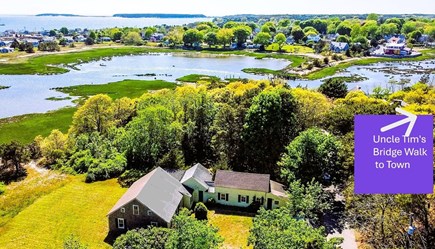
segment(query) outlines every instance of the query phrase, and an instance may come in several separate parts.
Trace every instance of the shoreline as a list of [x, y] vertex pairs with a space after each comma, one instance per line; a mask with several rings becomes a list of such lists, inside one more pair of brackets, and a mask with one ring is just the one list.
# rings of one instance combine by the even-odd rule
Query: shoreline
[[220, 50], [214, 49], [188, 50], [180, 48], [163, 48], [151, 46], [127, 46], [114, 44], [93, 47], [83, 46], [79, 48], [68, 49], [58, 52], [37, 52], [34, 54], [20, 54], [14, 57], [0, 57], [0, 75], [39, 75], [62, 74], [71, 71], [65, 68], [65, 65], [73, 66], [98, 60], [109, 57], [119, 56], [138, 55], [150, 53], [168, 53], [181, 54], [184, 56], [198, 56], [198, 54], [206, 54], [218, 56], [246, 56], [258, 59], [283, 59], [291, 62], [287, 67], [276, 71], [281, 73], [294, 75], [303, 79], [314, 80], [330, 76], [353, 65], [367, 65], [380, 62], [397, 61], [423, 61], [435, 58], [435, 49], [418, 49], [423, 54], [419, 57], [401, 58], [379, 57], [372, 56], [364, 57], [348, 58], [344, 60], [331, 62], [331, 64], [325, 67], [299, 71], [297, 74], [289, 73], [289, 69], [295, 68], [308, 61], [323, 56], [315, 54], [280, 53], [276, 52], [243, 50]]

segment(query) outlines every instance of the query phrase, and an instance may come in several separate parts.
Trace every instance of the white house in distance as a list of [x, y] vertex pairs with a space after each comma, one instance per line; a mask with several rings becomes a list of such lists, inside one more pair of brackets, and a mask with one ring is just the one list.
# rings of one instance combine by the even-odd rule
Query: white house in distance
[[277, 208], [285, 204], [287, 197], [283, 184], [270, 180], [270, 175], [266, 174], [245, 173], [222, 170], [217, 170], [214, 180], [210, 171], [200, 164], [197, 164], [187, 170], [165, 170], [158, 167], [134, 183], [118, 201], [108, 214], [110, 232], [122, 232], [130, 229], [152, 225], [170, 227], [173, 216], [183, 207], [192, 208], [194, 203], [207, 201], [213, 199], [218, 205], [246, 208], [252, 204], [269, 209]]

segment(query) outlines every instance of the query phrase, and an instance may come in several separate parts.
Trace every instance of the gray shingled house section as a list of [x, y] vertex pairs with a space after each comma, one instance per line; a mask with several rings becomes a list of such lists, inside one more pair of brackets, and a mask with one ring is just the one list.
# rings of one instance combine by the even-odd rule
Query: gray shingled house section
[[204, 188], [208, 189], [208, 184], [206, 183], [212, 181], [212, 175], [208, 169], [201, 165], [202, 164], [197, 163], [197, 164], [187, 170], [186, 171], [183, 177], [179, 182], [184, 183], [188, 180], [192, 178], [196, 179], [198, 183], [200, 183]]
[[270, 174], [258, 174], [252, 173], [236, 172], [224, 170], [217, 170], [215, 178], [215, 187], [223, 187], [237, 189], [246, 190], [261, 191], [266, 193], [270, 191], [269, 187], [270, 185]]
[[284, 185], [279, 183], [272, 180], [270, 180], [270, 183], [271, 193], [274, 195], [282, 197], [287, 197], [287, 194], [286, 189]]
[[109, 215], [123, 206], [135, 199], [151, 210], [166, 222], [170, 223], [174, 214], [175, 214], [180, 203], [184, 195], [191, 197], [191, 195], [182, 184], [163, 169], [159, 167], [149, 173], [134, 183], [114, 206], [109, 213]]
[[186, 171], [187, 170], [175, 169], [170, 169], [164, 168], [164, 170], [172, 176], [180, 182], [183, 177]]

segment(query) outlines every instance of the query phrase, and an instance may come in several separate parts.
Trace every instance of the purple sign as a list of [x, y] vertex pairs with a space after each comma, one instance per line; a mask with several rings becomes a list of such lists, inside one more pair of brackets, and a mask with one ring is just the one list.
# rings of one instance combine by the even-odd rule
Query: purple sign
[[397, 111], [407, 115], [355, 115], [355, 185], [354, 192], [357, 194], [426, 194], [433, 193], [433, 115], [413, 115], [399, 109]]

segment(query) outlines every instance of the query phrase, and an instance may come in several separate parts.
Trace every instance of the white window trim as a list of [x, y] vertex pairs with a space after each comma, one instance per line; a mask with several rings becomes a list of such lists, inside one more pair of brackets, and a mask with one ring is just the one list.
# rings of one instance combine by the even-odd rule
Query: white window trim
[[150, 223], [152, 227], [153, 226], [157, 227], [158, 226], [158, 222], [151, 221]]
[[125, 213], [125, 208], [121, 208], [120, 211], [121, 213]]
[[[139, 215], [139, 205], [133, 205], [133, 215]], [[136, 212], [137, 209], [137, 214]]]
[[148, 216], [152, 216], [153, 215], [153, 211], [149, 210], [148, 209], [147, 214]]
[[[122, 218], [118, 218], [117, 221], [117, 225], [118, 229], [125, 229], [125, 220]], [[119, 221], [122, 221], [122, 225], [121, 227], [121, 222]]]
[[220, 200], [222, 200], [226, 201], [226, 194], [224, 193], [219, 194], [221, 195], [220, 198]]

